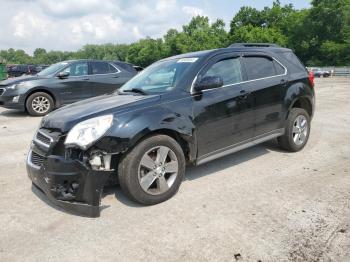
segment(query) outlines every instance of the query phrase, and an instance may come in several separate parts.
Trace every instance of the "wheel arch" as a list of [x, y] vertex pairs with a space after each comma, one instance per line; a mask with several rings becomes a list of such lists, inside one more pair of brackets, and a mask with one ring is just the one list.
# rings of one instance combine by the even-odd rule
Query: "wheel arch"
[[177, 142], [178, 142], [182, 149], [186, 160], [188, 162], [193, 162], [195, 159], [196, 154], [196, 150], [194, 146], [193, 139], [186, 135], [182, 134], [177, 131], [176, 131], [172, 129], [163, 128], [159, 129], [156, 129], [144, 134], [137, 137], [130, 146], [131, 149], [143, 140], [155, 135], [164, 135], [168, 136], [172, 138]]
[[191, 163], [195, 161], [197, 153], [197, 149], [195, 140], [194, 135], [190, 135], [181, 133], [176, 130], [169, 128], [159, 128], [157, 129], [145, 129], [136, 133], [132, 135], [129, 134], [127, 138], [119, 136], [108, 136], [102, 139], [90, 149], [92, 151], [97, 149], [115, 155], [115, 159], [117, 159], [121, 156], [129, 152], [138, 144], [143, 140], [155, 135], [165, 135], [170, 137], [177, 141], [183, 150], [186, 162]]
[[304, 96], [303, 96], [295, 99], [291, 104], [289, 111], [293, 108], [301, 108], [305, 110], [309, 115], [311, 118], [313, 115], [313, 108], [312, 103], [308, 97]]
[[28, 99], [31, 95], [35, 93], [42, 92], [47, 94], [51, 96], [54, 102], [54, 106], [56, 109], [58, 105], [58, 101], [56, 97], [53, 93], [48, 90], [44, 88], [38, 88], [33, 90], [32, 90], [29, 92], [27, 94], [25, 98], [24, 105], [25, 105], [25, 109], [27, 112], [26, 104]]

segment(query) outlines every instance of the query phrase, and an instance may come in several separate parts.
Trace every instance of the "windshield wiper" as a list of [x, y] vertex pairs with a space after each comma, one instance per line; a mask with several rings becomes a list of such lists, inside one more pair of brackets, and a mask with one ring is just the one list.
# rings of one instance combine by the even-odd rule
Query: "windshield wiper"
[[123, 90], [123, 93], [126, 92], [138, 93], [143, 95], [147, 95], [147, 94], [144, 90], [137, 88], [133, 88], [129, 90]]

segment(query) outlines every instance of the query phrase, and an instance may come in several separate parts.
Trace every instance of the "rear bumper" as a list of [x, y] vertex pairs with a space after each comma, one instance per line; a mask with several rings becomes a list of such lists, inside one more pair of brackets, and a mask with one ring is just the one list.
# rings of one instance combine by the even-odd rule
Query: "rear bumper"
[[67, 160], [60, 156], [51, 155], [47, 156], [42, 156], [35, 152], [35, 147], [32, 146], [27, 159], [27, 172], [34, 185], [41, 190], [54, 205], [58, 206], [71, 213], [89, 217], [98, 217], [100, 214], [100, 203], [104, 185], [113, 171], [95, 171], [90, 169], [80, 162], [76, 160]]

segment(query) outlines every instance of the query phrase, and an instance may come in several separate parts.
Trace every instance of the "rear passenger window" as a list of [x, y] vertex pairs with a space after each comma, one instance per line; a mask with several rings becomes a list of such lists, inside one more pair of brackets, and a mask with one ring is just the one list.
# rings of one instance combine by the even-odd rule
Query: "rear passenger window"
[[245, 57], [244, 60], [245, 60], [246, 70], [248, 78], [248, 80], [250, 80], [268, 77], [276, 75], [275, 68], [273, 62], [274, 61], [264, 57]]
[[92, 74], [103, 74], [116, 73], [118, 71], [114, 66], [109, 63], [105, 62], [91, 62]]
[[204, 77], [211, 76], [221, 76], [223, 80], [223, 85], [228, 85], [240, 82], [242, 81], [241, 68], [241, 66], [239, 58], [235, 58], [231, 59], [227, 59], [220, 61], [216, 63], [205, 73]]

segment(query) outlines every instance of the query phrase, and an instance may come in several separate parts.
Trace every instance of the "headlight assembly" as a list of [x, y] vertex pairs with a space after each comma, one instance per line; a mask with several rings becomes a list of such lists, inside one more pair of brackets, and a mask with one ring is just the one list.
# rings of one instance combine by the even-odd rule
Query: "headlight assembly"
[[7, 86], [7, 89], [12, 90], [16, 89], [17, 85], [18, 84], [11, 84], [13, 85]]
[[86, 120], [77, 124], [71, 129], [66, 138], [65, 143], [66, 146], [77, 146], [83, 150], [87, 149], [90, 145], [104, 135], [108, 129], [112, 126], [113, 122], [113, 115], [105, 115], [103, 116], [97, 117]]
[[23, 87], [24, 85], [25, 87], [26, 82], [18, 82], [20, 83], [13, 84], [6, 87], [6, 89], [11, 90], [15, 90]]

